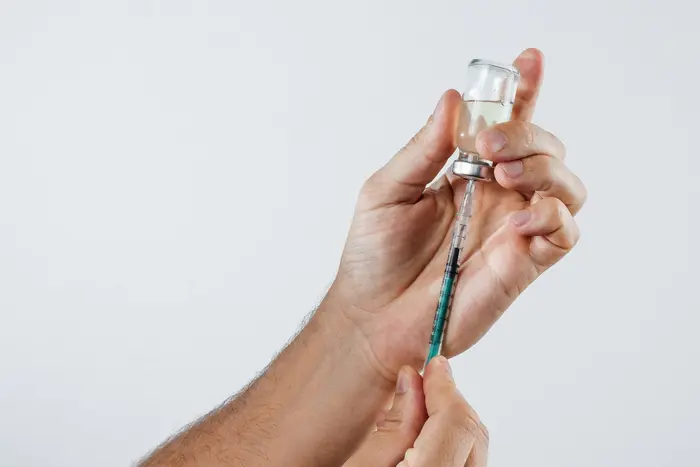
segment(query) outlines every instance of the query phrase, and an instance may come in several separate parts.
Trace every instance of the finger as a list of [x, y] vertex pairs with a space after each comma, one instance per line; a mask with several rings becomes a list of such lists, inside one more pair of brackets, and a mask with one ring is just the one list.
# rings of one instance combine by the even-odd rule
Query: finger
[[544, 73], [544, 55], [539, 49], [531, 48], [522, 52], [512, 64], [520, 71], [520, 79], [512, 112], [511, 120], [517, 120], [530, 121], [534, 114], [537, 99], [542, 83]]
[[425, 372], [423, 383], [427, 413], [429, 417], [442, 413], [448, 413], [459, 412], [458, 416], [465, 415], [461, 421], [469, 425], [475, 425], [476, 431], [487, 431], [481, 423], [478, 416], [464, 398], [457, 388], [453, 379], [449, 362], [444, 356], [439, 355], [431, 360], [428, 365]]
[[526, 158], [498, 164], [495, 169], [495, 179], [503, 187], [510, 190], [516, 190], [530, 198], [537, 192], [542, 198], [552, 197], [561, 200], [572, 214], [576, 214], [584, 204], [587, 196], [587, 191], [581, 180], [560, 160], [544, 155], [535, 155]]
[[551, 133], [529, 122], [517, 121], [510, 121], [493, 126], [480, 132], [476, 140], [477, 149], [483, 157], [496, 163], [505, 162], [537, 154], [545, 154], [561, 160], [565, 159], [566, 149], [563, 143]]
[[471, 458], [475, 445], [475, 440], [470, 436], [468, 443], [461, 433], [448, 433], [447, 430], [443, 430], [438, 439], [431, 440], [432, 444], [418, 448], [407, 449], [404, 459], [395, 467], [472, 467]]
[[406, 450], [412, 446], [426, 419], [422, 381], [420, 375], [410, 367], [404, 367], [399, 374], [393, 405], [384, 418], [378, 423], [376, 431], [370, 434], [368, 438], [360, 448], [346, 463], [343, 467], [394, 467], [403, 457]]
[[464, 467], [483, 430], [480, 427], [477, 416], [456, 388], [446, 358], [439, 356], [431, 360], [426, 370], [424, 380], [424, 388], [429, 417], [412, 449], [407, 450], [400, 467], [430, 467], [439, 465], [445, 467]]
[[444, 356], [438, 355], [430, 361], [425, 370], [423, 384], [425, 395], [428, 416], [436, 415], [441, 412], [445, 412], [450, 410], [452, 406], [460, 404], [464, 399], [457, 389], [451, 372], [451, 368], [448, 361]]
[[530, 254], [536, 265], [543, 267], [549, 267], [570, 251], [577, 242], [580, 236], [578, 227], [567, 207], [558, 198], [544, 198], [526, 209], [513, 214], [511, 221], [520, 235], [533, 237], [530, 243]]
[[436, 177], [454, 151], [454, 133], [458, 115], [458, 110], [462, 101], [458, 91], [450, 90], [444, 93], [428, 123], [382, 168], [368, 180], [363, 189], [371, 204], [378, 205], [413, 203], [419, 199], [427, 184]]

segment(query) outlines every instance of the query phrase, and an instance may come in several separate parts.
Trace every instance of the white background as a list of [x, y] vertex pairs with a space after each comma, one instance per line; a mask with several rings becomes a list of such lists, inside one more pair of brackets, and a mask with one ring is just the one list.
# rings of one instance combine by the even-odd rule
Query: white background
[[697, 13], [688, 1], [396, 1], [392, 2], [132, 0], [128, 1], [0, 0], [0, 466], [123, 466], [135, 461], [163, 439], [240, 389], [283, 345], [332, 282], [358, 189], [365, 178], [401, 147], [424, 122], [444, 89], [461, 87], [469, 59], [479, 57], [508, 62], [523, 48], [537, 46], [547, 55], [547, 73], [535, 121], [556, 134], [568, 145], [570, 165], [589, 187], [589, 202], [578, 218], [584, 235], [575, 251], [528, 290], [484, 340], [454, 363], [459, 384], [492, 432], [491, 466], [697, 466], [697, 426], [700, 421], [699, 339], [698, 259], [700, 168], [690, 134], [698, 131]]

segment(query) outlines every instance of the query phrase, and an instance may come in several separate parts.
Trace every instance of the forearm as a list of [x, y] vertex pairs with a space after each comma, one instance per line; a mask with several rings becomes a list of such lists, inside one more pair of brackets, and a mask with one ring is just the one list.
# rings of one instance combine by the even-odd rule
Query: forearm
[[228, 466], [315, 466], [340, 465], [362, 439], [393, 388], [391, 382], [379, 374], [362, 347], [361, 335], [332, 308], [332, 303], [328, 298], [295, 340], [277, 357], [264, 374], [240, 395], [159, 449], [144, 463], [142, 467], [189, 466], [207, 467]]

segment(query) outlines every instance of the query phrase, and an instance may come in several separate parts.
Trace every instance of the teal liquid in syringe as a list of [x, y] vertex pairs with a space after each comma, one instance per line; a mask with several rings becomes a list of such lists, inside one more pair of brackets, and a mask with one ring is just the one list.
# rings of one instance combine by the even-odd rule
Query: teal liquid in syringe
[[472, 210], [472, 201], [475, 184], [475, 180], [468, 180], [464, 196], [455, 223], [445, 270], [432, 329], [425, 365], [434, 357], [442, 353], [451, 307], [459, 269], [459, 261]]

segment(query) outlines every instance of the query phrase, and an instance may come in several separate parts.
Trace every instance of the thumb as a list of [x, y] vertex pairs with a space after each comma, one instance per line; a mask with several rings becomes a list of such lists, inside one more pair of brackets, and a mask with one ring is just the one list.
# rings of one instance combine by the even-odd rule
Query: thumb
[[404, 203], [415, 203], [421, 196], [426, 187], [440, 172], [455, 149], [454, 135], [462, 99], [458, 91], [450, 90], [444, 93], [427, 123], [390, 161], [367, 181], [363, 189], [363, 194], [370, 208], [380, 206]]
[[430, 360], [425, 370], [424, 379], [424, 389], [426, 400], [427, 413], [430, 417], [439, 414], [437, 413], [449, 412], [457, 405], [468, 405], [457, 388], [452, 374], [451, 367], [448, 361], [444, 356], [439, 355]]
[[412, 446], [420, 431], [427, 417], [425, 409], [422, 385], [422, 379], [418, 373], [410, 367], [403, 367], [399, 373], [394, 400], [391, 408], [384, 418], [377, 424], [377, 430], [370, 434], [368, 438], [346, 463], [343, 467], [394, 467], [404, 456], [406, 450]]
[[430, 417], [447, 412], [452, 416], [465, 417], [464, 422], [472, 426], [478, 432], [483, 432], [484, 437], [488, 437], [486, 428], [481, 422], [479, 416], [464, 398], [456, 386], [448, 360], [444, 356], [438, 355], [429, 362], [424, 375], [424, 389], [427, 412]]
[[407, 450], [404, 461], [397, 467], [418, 467], [439, 465], [446, 467], [474, 467], [486, 465], [486, 459], [488, 447], [488, 433], [477, 415], [458, 390], [453, 379], [448, 361], [441, 355], [430, 360], [424, 375], [424, 389], [429, 419], [414, 444], [414, 448]]

